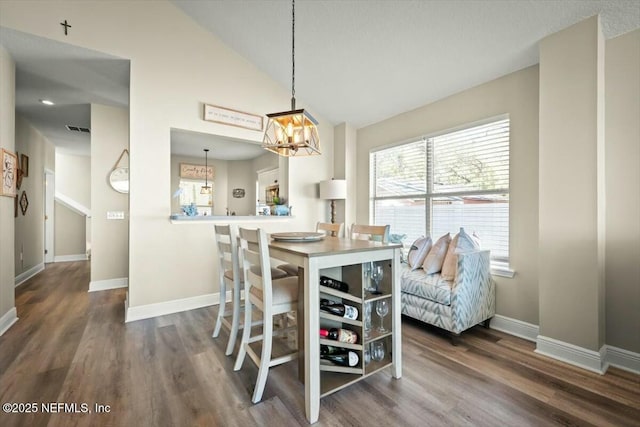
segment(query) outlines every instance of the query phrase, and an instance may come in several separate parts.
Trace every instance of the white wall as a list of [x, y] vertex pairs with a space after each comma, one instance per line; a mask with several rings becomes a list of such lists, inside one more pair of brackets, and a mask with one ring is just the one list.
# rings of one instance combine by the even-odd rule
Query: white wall
[[[14, 202], [13, 198], [0, 196], [0, 335], [15, 319], [15, 294], [14, 290], [15, 278], [15, 249], [14, 245], [15, 239]], [[0, 124], [0, 147], [15, 153], [15, 63], [7, 51], [0, 45]]]
[[599, 19], [595, 16], [545, 38], [540, 42], [540, 145], [539, 168], [539, 262], [540, 335], [576, 345], [597, 352], [604, 343], [604, 263], [604, 252], [599, 249], [603, 243], [604, 193], [600, 183], [604, 181], [603, 159], [604, 134], [604, 48]]
[[76, 211], [69, 208], [63, 204], [55, 202], [54, 207], [54, 216], [55, 220], [54, 231], [55, 235], [54, 246], [55, 244], [54, 254], [56, 257], [73, 255], [78, 256], [85, 256], [87, 248], [86, 221], [86, 217]]
[[54, 146], [22, 116], [16, 115], [15, 127], [16, 137], [16, 151], [29, 157], [29, 176], [23, 178], [21, 187], [19, 191], [19, 198], [25, 193], [28, 200], [28, 207], [24, 216], [20, 210], [15, 222], [15, 275], [17, 276], [43, 263], [44, 259], [44, 169], [54, 170], [55, 165], [45, 164], [46, 160], [54, 158], [50, 153], [54, 151]]
[[90, 209], [91, 207], [91, 187], [90, 183], [91, 171], [91, 160], [90, 156], [75, 155], [56, 152], [55, 155], [56, 168], [55, 185], [56, 191]]
[[[131, 190], [130, 194], [129, 301], [130, 307], [197, 296], [216, 292], [213, 239], [211, 233], [198, 226], [177, 226], [170, 223], [171, 202], [167, 195], [170, 191], [170, 128], [177, 128], [253, 141], [261, 141], [262, 133], [201, 120], [202, 104], [206, 102], [240, 110], [262, 114], [286, 109], [290, 102], [290, 93], [231, 50], [168, 2], [160, 1], [153, 2], [153, 19], [149, 19], [149, 6], [147, 2], [3, 1], [0, 5], [0, 25], [44, 37], [89, 48], [131, 60], [130, 113]], [[312, 229], [323, 211], [317, 196], [317, 182], [329, 178], [333, 148], [333, 127], [311, 110], [318, 119], [323, 156], [293, 159], [282, 168], [297, 179], [284, 183], [296, 216], [290, 220], [289, 229]], [[62, 14], [74, 27], [67, 37], [59, 31], [59, 26], [51, 26], [51, 17]], [[298, 98], [298, 105], [305, 106], [304, 98]], [[94, 252], [98, 236], [93, 232]]]
[[607, 41], [605, 79], [606, 101], [605, 105], [606, 117], [606, 181], [607, 217], [606, 240], [606, 336], [607, 344], [640, 353], [640, 129], [640, 29]]
[[[253, 160], [245, 160], [243, 161], [229, 161], [228, 176], [227, 202], [226, 205], [230, 212], [234, 212], [238, 215], [255, 215], [255, 201], [251, 197], [247, 197], [247, 195], [251, 196], [255, 191], [255, 185], [257, 178], [257, 174], [255, 169], [253, 169]], [[233, 188], [240, 188], [245, 189], [245, 197], [241, 198], [233, 198]]]
[[[124, 149], [128, 148], [129, 121], [127, 109], [96, 104], [91, 104], [91, 207], [92, 211], [91, 226], [91, 283], [116, 279], [128, 279], [129, 271], [128, 259], [129, 255], [128, 241], [129, 219], [129, 195], [116, 192], [109, 184], [109, 175]], [[125, 219], [111, 220], [107, 219], [107, 211], [124, 212]], [[119, 166], [127, 166], [127, 155], [125, 154]]]
[[513, 278], [494, 277], [497, 282], [497, 313], [506, 316], [534, 324], [538, 324], [538, 281], [537, 268], [538, 238], [537, 234], [538, 220], [537, 210], [538, 202], [538, 66], [532, 66], [417, 109], [358, 130], [357, 135], [357, 221], [363, 223], [369, 222], [369, 152], [376, 147], [397, 143], [506, 113], [510, 115], [511, 133], [510, 158], [510, 262], [517, 275]]

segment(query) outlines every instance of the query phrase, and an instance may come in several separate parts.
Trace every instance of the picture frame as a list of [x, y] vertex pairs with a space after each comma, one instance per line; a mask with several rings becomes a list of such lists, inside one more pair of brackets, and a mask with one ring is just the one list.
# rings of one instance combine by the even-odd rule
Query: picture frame
[[1, 148], [0, 154], [2, 165], [2, 181], [0, 184], [0, 195], [9, 197], [13, 197], [17, 195], [17, 191], [18, 165], [18, 159], [17, 155], [10, 151]]
[[203, 113], [203, 120], [222, 124], [263, 132], [264, 118], [263, 116], [223, 107], [210, 104], [204, 104]]
[[26, 213], [29, 204], [28, 199], [26, 192], [26, 191], [23, 190], [20, 199], [20, 206], [23, 216], [27, 214]]
[[267, 205], [271, 205], [275, 204], [274, 199], [274, 197], [279, 197], [279, 185], [272, 185], [265, 188], [265, 198]]
[[22, 172], [22, 176], [24, 177], [28, 177], [29, 175], [29, 158], [26, 154], [21, 154], [20, 161], [20, 168], [19, 168]]
[[205, 180], [205, 174], [208, 180], [212, 180], [215, 178], [214, 167], [212, 166], [208, 166], [205, 173], [205, 166], [203, 165], [197, 165], [193, 164], [181, 163], [180, 166], [180, 178], [191, 179], [196, 179]]
[[17, 193], [14, 197], [14, 218], [17, 218], [18, 216], [18, 207], [19, 205], [18, 200], [18, 196]]

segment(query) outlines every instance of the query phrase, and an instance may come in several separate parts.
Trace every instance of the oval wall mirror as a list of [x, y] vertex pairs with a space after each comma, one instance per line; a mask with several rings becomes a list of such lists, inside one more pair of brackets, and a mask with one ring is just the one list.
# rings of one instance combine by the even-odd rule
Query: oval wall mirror
[[120, 193], [129, 193], [129, 172], [128, 167], [115, 167], [111, 172], [109, 176], [109, 182], [112, 188], [116, 191]]

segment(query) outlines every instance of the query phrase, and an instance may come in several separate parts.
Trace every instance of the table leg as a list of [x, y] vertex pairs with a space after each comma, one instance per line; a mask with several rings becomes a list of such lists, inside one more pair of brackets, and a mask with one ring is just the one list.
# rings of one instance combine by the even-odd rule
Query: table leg
[[319, 417], [320, 395], [320, 367], [319, 334], [320, 323], [319, 318], [319, 287], [310, 285], [319, 283], [319, 272], [315, 258], [305, 258], [304, 274], [305, 285], [304, 310], [304, 325], [305, 332], [304, 336], [305, 344], [305, 409], [307, 420], [311, 423], [317, 422]]
[[296, 320], [297, 324], [297, 329], [298, 365], [298, 376], [300, 381], [304, 384], [305, 371], [304, 353], [305, 340], [304, 342], [305, 331], [304, 327], [305, 323], [304, 312], [304, 305], [305, 287], [304, 283], [305, 278], [304, 276], [305, 272], [304, 268], [300, 267], [298, 269], [298, 303]]

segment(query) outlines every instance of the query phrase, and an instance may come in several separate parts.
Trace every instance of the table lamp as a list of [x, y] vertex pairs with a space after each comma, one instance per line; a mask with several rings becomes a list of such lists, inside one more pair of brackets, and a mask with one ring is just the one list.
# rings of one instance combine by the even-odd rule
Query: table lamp
[[341, 180], [331, 179], [333, 180], [320, 181], [320, 199], [331, 200], [331, 223], [335, 223], [335, 204], [336, 200], [341, 200], [346, 199], [346, 180]]

